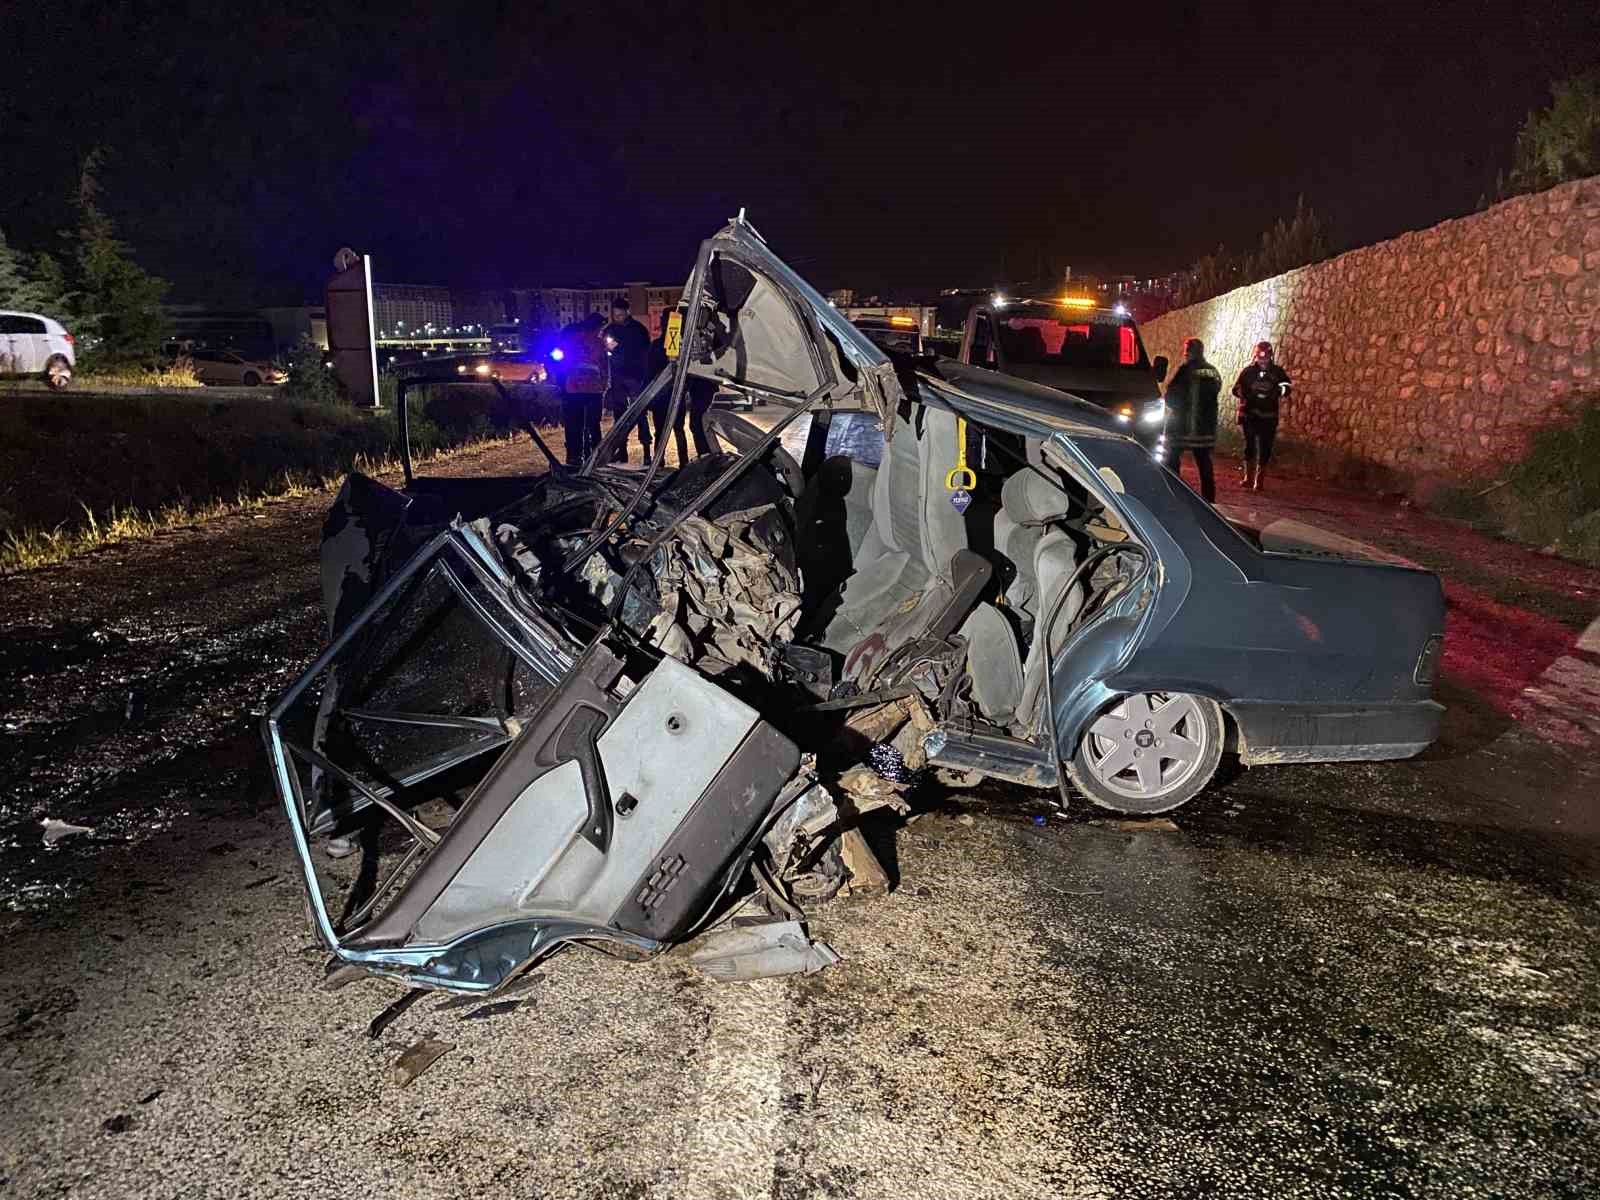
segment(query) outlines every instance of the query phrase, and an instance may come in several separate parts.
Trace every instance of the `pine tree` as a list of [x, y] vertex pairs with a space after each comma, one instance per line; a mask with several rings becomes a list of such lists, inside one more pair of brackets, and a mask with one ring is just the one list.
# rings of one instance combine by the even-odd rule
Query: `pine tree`
[[1544, 189], [1600, 171], [1600, 70], [1592, 70], [1552, 84], [1552, 103], [1548, 108], [1529, 113], [1517, 135], [1510, 174], [1496, 176], [1495, 200]]
[[8, 243], [4, 233], [0, 229], [0, 308], [52, 314], [61, 313], [64, 288], [58, 267], [46, 254], [31, 259]]
[[165, 281], [146, 272], [132, 258], [128, 247], [118, 239], [113, 222], [98, 206], [100, 154], [96, 151], [87, 156], [81, 173], [78, 199], [79, 223], [77, 234], [75, 307], [80, 330], [91, 339], [93, 357], [103, 362], [127, 362], [150, 358], [156, 354], [169, 326], [160, 306], [168, 286]]

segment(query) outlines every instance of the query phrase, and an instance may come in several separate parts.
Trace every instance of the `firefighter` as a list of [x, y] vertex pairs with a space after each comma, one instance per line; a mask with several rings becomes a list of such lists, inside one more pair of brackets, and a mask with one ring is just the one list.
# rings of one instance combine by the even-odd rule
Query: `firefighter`
[[1264, 472], [1270, 462], [1277, 432], [1281, 405], [1291, 391], [1292, 383], [1284, 369], [1275, 362], [1272, 343], [1263, 340], [1255, 346], [1253, 361], [1242, 370], [1231, 392], [1238, 400], [1238, 418], [1244, 441], [1244, 463], [1240, 483], [1256, 491], [1262, 490]]
[[1184, 341], [1184, 359], [1168, 384], [1165, 396], [1168, 411], [1166, 436], [1170, 454], [1169, 469], [1181, 478], [1181, 457], [1186, 449], [1194, 456], [1199, 478], [1201, 495], [1208, 502], [1214, 502], [1216, 497], [1212, 454], [1216, 440], [1218, 417], [1218, 403], [1222, 382], [1221, 374], [1205, 360], [1203, 342], [1192, 336]]

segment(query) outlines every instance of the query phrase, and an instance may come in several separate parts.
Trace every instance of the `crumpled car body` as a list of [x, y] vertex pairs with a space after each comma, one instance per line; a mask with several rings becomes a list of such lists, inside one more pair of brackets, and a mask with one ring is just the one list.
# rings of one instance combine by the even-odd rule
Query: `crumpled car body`
[[[330, 645], [267, 714], [263, 734], [306, 881], [309, 913], [340, 978], [369, 971], [421, 986], [487, 993], [569, 942], [642, 957], [694, 940], [694, 961], [720, 979], [820, 969], [835, 957], [804, 934], [804, 905], [836, 894], [860, 868], [859, 817], [874, 806], [904, 806], [904, 788], [861, 767], [871, 749], [888, 745], [903, 762], [1016, 781], [1126, 812], [1165, 811], [1201, 791], [1224, 752], [1249, 763], [1408, 757], [1434, 740], [1442, 711], [1430, 696], [1443, 630], [1442, 590], [1431, 573], [1383, 563], [1265, 551], [1160, 466], [1101, 409], [1058, 391], [954, 362], [891, 358], [853, 328], [738, 219], [703, 243], [688, 284], [683, 352], [633, 403], [634, 416], [664, 392], [676, 409], [692, 374], [762, 400], [781, 417], [767, 429], [714, 410], [719, 452], [667, 470], [664, 439], [644, 468], [609, 465], [610, 436], [582, 470], [555, 466], [514, 478], [450, 480], [413, 476], [399, 492], [353, 474], [328, 515], [322, 559]], [[316, 840], [338, 835], [362, 852], [338, 861], [312, 852]]]

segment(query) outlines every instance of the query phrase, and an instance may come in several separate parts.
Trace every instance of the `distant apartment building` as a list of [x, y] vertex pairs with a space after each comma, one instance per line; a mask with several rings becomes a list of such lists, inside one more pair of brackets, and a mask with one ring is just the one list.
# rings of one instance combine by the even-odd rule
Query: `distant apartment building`
[[609, 310], [615, 299], [627, 299], [632, 314], [654, 335], [659, 332], [661, 314], [675, 308], [682, 295], [682, 285], [663, 285], [635, 281], [616, 286], [548, 287], [514, 289], [511, 316], [523, 326], [537, 330], [558, 330], [595, 312], [609, 316]]
[[419, 331], [431, 332], [452, 329], [456, 324], [451, 289], [442, 286], [375, 283], [373, 287], [373, 317], [379, 339], [413, 336]]
[[458, 329], [477, 330], [491, 328], [507, 322], [517, 315], [511, 310], [510, 293], [500, 290], [451, 290], [452, 325]]

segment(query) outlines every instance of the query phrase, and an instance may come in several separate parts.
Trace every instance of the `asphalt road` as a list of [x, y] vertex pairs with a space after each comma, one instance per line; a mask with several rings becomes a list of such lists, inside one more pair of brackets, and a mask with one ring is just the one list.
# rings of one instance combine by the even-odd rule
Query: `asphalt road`
[[[323, 501], [312, 499], [103, 553], [0, 583], [0, 931], [10, 955], [0, 1002], [0, 1195], [33, 1196], [950, 1196], [1590, 1196], [1600, 1191], [1600, 780], [1582, 743], [1553, 744], [1451, 679], [1446, 737], [1421, 760], [1401, 764], [1257, 769], [1233, 779], [1166, 822], [1126, 824], [1010, 788], [930, 798], [926, 815], [874, 833], [899, 886], [887, 898], [842, 900], [816, 910], [813, 928], [844, 960], [816, 977], [737, 985], [711, 984], [674, 957], [633, 965], [574, 949], [544, 964], [525, 989], [489, 1005], [427, 996], [370, 1039], [367, 1025], [400, 993], [377, 981], [318, 991], [323, 959], [302, 918], [300, 886], [261, 763], [254, 716], [314, 652], [319, 635], [314, 550]], [[394, 1060], [424, 1036], [453, 1047], [408, 1088], [389, 1081]], [[48, 814], [94, 827], [46, 851], [37, 821]], [[507, 470], [526, 451], [498, 447], [456, 469]], [[1559, 679], [1569, 710], [1588, 701]]]

